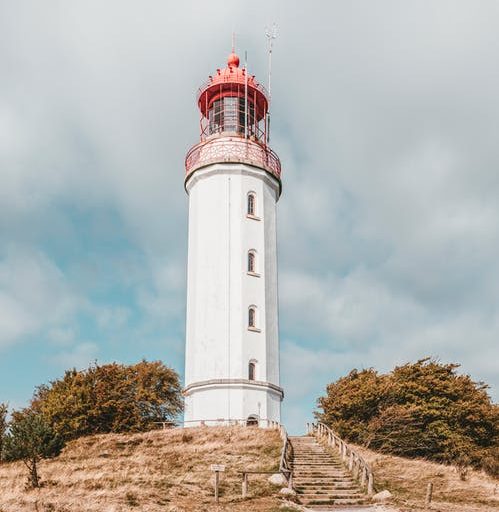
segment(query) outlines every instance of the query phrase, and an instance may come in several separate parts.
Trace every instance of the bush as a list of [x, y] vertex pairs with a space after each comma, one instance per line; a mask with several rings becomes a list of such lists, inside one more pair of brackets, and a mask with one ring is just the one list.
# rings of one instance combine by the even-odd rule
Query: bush
[[6, 460], [22, 460], [29, 470], [28, 483], [30, 487], [39, 487], [39, 477], [37, 469], [37, 465], [40, 459], [58, 455], [63, 446], [62, 440], [51, 428], [42, 416], [30, 409], [26, 409], [22, 411], [15, 411], [9, 424], [4, 447]]
[[481, 457], [482, 462], [481, 465], [482, 469], [488, 473], [495, 478], [499, 479], [499, 446], [496, 445], [482, 452]]
[[351, 371], [348, 375], [327, 386], [327, 395], [318, 399], [318, 405], [323, 412], [316, 412], [316, 417], [334, 429], [346, 439], [383, 452], [412, 457], [425, 457], [442, 462], [451, 462], [461, 466], [471, 465], [493, 469], [493, 455], [499, 444], [499, 407], [492, 403], [487, 393], [488, 386], [480, 382], [475, 382], [467, 375], [461, 375], [456, 372], [460, 365], [454, 364], [443, 364], [428, 357], [419, 361], [398, 367], [388, 374], [379, 374], [373, 369]]
[[100, 366], [96, 364], [83, 371], [71, 370], [67, 371], [62, 379], [51, 382], [48, 386], [38, 386], [32, 401], [32, 408], [41, 413], [54, 430], [66, 440], [90, 434], [116, 432], [135, 432], [148, 430], [155, 427], [155, 422], [172, 420], [182, 411], [181, 385], [177, 373], [160, 362], [141, 361], [137, 364], [128, 366], [115, 363]]

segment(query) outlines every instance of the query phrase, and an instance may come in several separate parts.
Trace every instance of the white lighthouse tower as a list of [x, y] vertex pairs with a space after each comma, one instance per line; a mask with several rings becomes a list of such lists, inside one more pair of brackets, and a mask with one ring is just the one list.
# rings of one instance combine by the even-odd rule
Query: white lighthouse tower
[[185, 163], [186, 171], [185, 188], [189, 196], [188, 274], [187, 297], [185, 387], [185, 425], [219, 424], [228, 420], [266, 425], [273, 421], [280, 422], [280, 406], [284, 395], [279, 383], [278, 303], [276, 239], [276, 205], [281, 192], [281, 165], [278, 157], [268, 146], [268, 95], [262, 86], [239, 65], [239, 58], [233, 51], [228, 58], [227, 67], [218, 70], [198, 91], [197, 101], [200, 112], [201, 141], [188, 152]]

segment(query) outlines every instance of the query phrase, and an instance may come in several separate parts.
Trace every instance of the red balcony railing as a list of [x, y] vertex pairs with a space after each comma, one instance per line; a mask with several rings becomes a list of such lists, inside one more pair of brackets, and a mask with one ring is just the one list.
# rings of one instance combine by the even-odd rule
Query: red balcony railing
[[268, 147], [248, 139], [237, 137], [223, 136], [201, 142], [190, 149], [185, 160], [186, 177], [199, 168], [215, 163], [243, 163], [260, 167], [279, 179], [281, 174], [281, 164], [277, 154]]

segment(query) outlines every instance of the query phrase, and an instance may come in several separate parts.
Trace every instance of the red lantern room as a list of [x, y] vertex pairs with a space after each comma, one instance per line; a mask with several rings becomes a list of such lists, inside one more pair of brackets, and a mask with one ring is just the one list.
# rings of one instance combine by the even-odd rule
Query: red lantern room
[[200, 112], [200, 134], [201, 142], [192, 148], [186, 156], [186, 182], [195, 170], [214, 163], [225, 162], [238, 162], [263, 168], [280, 181], [281, 168], [279, 158], [268, 146], [268, 138], [269, 120], [268, 116], [269, 100], [264, 87], [256, 81], [254, 76], [248, 74], [246, 68], [240, 68], [240, 58], [233, 52], [228, 57], [226, 68], [218, 70], [198, 91], [197, 101]]
[[227, 67], [223, 69], [218, 69], [216, 74], [210, 77], [207, 83], [200, 88], [198, 95], [198, 104], [201, 114], [201, 139], [205, 140], [209, 136], [220, 133], [246, 135], [265, 144], [266, 140], [266, 135], [268, 103], [266, 92], [262, 86], [256, 82], [254, 76], [249, 76], [245, 68], [239, 68], [239, 58], [234, 52], [228, 56]]

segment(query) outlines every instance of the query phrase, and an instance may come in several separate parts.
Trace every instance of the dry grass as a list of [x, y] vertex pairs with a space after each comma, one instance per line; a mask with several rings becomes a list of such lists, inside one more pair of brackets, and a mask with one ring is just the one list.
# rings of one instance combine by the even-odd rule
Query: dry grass
[[495, 480], [482, 472], [470, 470], [465, 481], [461, 480], [458, 472], [455, 467], [434, 463], [419, 459], [409, 459], [382, 454], [356, 447], [359, 451], [372, 466], [375, 476], [376, 491], [387, 489], [393, 493], [395, 503], [400, 507], [401, 511], [410, 511], [425, 510], [424, 506], [426, 489], [429, 482], [433, 482], [433, 501], [431, 505], [431, 510], [445, 512], [490, 512], [494, 510], [499, 510], [499, 481]]
[[[267, 475], [250, 477], [250, 499], [241, 501], [241, 477], [236, 471], [244, 470], [277, 470], [281, 443], [278, 433], [261, 429], [236, 427], [178, 429], [129, 435], [101, 435], [83, 438], [70, 443], [56, 459], [44, 461], [40, 464], [40, 473], [43, 485], [39, 490], [25, 490], [26, 472], [22, 463], [0, 464], [0, 512], [75, 512], [176, 511], [242, 511], [251, 510], [268, 511], [277, 510], [280, 501], [275, 495], [276, 490], [267, 483]], [[221, 488], [221, 507], [216, 507], [213, 501], [212, 474], [209, 469], [211, 463], [225, 464], [227, 470], [222, 479]]]

